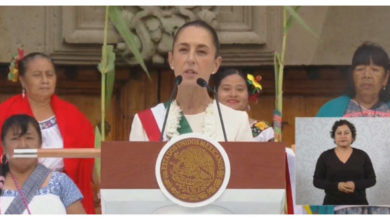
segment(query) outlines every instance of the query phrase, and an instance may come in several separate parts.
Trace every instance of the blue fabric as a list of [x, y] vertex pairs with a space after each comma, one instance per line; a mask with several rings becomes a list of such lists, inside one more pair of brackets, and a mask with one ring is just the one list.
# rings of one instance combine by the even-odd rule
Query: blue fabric
[[59, 172], [54, 172], [53, 175], [55, 175], [55, 180], [53, 184], [53, 188], [55, 189], [55, 192], [59, 193], [60, 198], [66, 208], [67, 207], [77, 201], [82, 199], [83, 197], [80, 191], [74, 183], [66, 174]]
[[325, 205], [321, 206], [310, 206], [310, 211], [311, 209], [312, 214], [334, 214], [334, 206], [330, 205]]
[[348, 96], [342, 96], [338, 97], [329, 101], [322, 106], [318, 112], [316, 116], [317, 117], [341, 117], [343, 116], [350, 101], [350, 97]]
[[[79, 200], [83, 199], [83, 197], [80, 191], [71, 179], [65, 174], [61, 172], [53, 172], [50, 178], [49, 182], [47, 186], [40, 189], [39, 189], [35, 195], [39, 195], [52, 194], [59, 196], [61, 200], [65, 207], [67, 207], [73, 203]], [[18, 194], [18, 190], [11, 190], [5, 189], [2, 196], [6, 197], [9, 196], [14, 197]]]
[[[322, 106], [318, 112], [316, 116], [317, 117], [342, 117], [344, 114], [351, 99], [349, 96], [343, 95], [329, 101]], [[390, 102], [385, 103], [390, 107]]]

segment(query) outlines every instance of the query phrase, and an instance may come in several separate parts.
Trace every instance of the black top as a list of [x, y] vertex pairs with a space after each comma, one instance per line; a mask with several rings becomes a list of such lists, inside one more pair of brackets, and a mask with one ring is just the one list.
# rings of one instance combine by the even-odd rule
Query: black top
[[[365, 189], [376, 184], [376, 176], [370, 158], [364, 151], [354, 148], [350, 156], [345, 164], [339, 160], [333, 148], [322, 153], [318, 159], [313, 179], [314, 186], [325, 190], [325, 197], [323, 203], [325, 205], [343, 205], [360, 204], [358, 205], [368, 204], [366, 197]], [[345, 181], [353, 181], [355, 185], [355, 192], [348, 194], [338, 191], [338, 182], [343, 182]]]

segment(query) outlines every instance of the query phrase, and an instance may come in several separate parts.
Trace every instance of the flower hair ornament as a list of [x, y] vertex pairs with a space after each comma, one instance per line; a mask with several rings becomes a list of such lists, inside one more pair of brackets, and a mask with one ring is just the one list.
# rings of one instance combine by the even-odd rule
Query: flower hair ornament
[[17, 53], [14, 54], [11, 61], [9, 68], [8, 79], [9, 80], [13, 82], [17, 82], [19, 74], [19, 63], [21, 59], [23, 59], [25, 50], [19, 48], [18, 49]]
[[258, 97], [259, 97], [260, 93], [261, 89], [262, 91], [262, 87], [260, 83], [260, 82], [262, 78], [261, 75], [258, 75], [255, 77], [251, 74], [248, 73], [247, 76], [247, 81], [249, 85], [249, 92], [250, 92], [249, 96], [249, 100], [252, 101], [256, 102]]

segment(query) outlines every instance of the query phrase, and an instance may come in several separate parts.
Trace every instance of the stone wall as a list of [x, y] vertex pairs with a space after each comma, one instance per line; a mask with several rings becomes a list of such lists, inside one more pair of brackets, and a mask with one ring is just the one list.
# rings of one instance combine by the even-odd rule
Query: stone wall
[[[206, 20], [217, 28], [222, 45], [223, 64], [233, 66], [249, 66], [272, 65], [273, 52], [280, 49], [281, 35], [281, 7], [255, 6], [236, 6], [156, 7], [152, 6], [144, 7], [126, 7], [123, 16], [132, 29], [139, 37], [140, 47], [145, 58], [153, 63], [164, 63], [171, 43], [170, 33], [186, 20], [198, 18]], [[52, 55], [57, 63], [78, 65], [85, 64], [96, 64], [100, 58], [100, 46], [103, 36], [104, 7], [94, 6], [75, 7], [71, 6], [60, 7], [56, 6], [22, 6], [16, 7], [0, 6], [0, 63], [7, 63], [17, 47], [22, 47], [27, 51], [43, 51]], [[390, 18], [390, 7], [384, 6], [371, 7], [367, 6], [305, 6], [300, 8], [300, 14], [320, 37], [315, 38], [299, 25], [295, 23], [290, 30], [288, 38], [286, 60], [286, 65], [349, 65], [352, 54], [358, 45], [367, 40], [377, 42], [389, 51], [390, 43], [387, 38], [390, 31], [386, 26], [387, 22]], [[111, 28], [109, 42], [117, 45], [117, 53], [123, 55], [119, 63], [132, 60], [116, 32]]]
[[294, 65], [350, 65], [353, 53], [359, 45], [366, 41], [373, 41], [380, 44], [390, 54], [390, 42], [388, 38], [390, 31], [386, 26], [390, 18], [390, 6], [335, 6], [329, 7], [321, 6], [301, 7], [300, 12], [301, 15], [320, 37], [316, 39], [309, 34], [303, 28], [296, 24], [293, 26], [289, 35], [286, 58], [287, 64]]

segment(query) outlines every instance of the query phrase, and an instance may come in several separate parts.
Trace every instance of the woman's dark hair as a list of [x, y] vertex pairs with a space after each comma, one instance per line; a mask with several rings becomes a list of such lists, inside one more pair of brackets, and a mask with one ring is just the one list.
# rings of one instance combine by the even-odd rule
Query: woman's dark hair
[[333, 124], [332, 129], [330, 133], [331, 134], [331, 138], [334, 139], [335, 137], [335, 135], [337, 128], [343, 125], [347, 125], [349, 128], [351, 132], [353, 140], [352, 141], [353, 143], [356, 137], [356, 129], [354, 125], [350, 122], [346, 120], [342, 120], [344, 119], [336, 121], [336, 122]]
[[[28, 126], [31, 124], [37, 132], [38, 134], [40, 145], [42, 142], [42, 137], [39, 125], [37, 121], [32, 117], [24, 114], [20, 114], [18, 115], [14, 115], [5, 120], [1, 129], [1, 137], [2, 145], [5, 146], [5, 142], [4, 141], [5, 137], [9, 130], [16, 127], [16, 128], [20, 128], [20, 132], [19, 136], [21, 136], [25, 135], [28, 129]], [[0, 166], [0, 176], [4, 176], [4, 178], [6, 174], [9, 170], [8, 163], [6, 162], [7, 158], [4, 154]], [[0, 196], [2, 192], [0, 188]]]
[[245, 82], [248, 93], [249, 95], [250, 91], [250, 87], [247, 80], [247, 74], [242, 73], [240, 70], [233, 68], [229, 68], [218, 71], [216, 74], [215, 74], [211, 76], [211, 79], [214, 85], [216, 90], [218, 90], [219, 86], [220, 86], [223, 79], [231, 75], [235, 75], [236, 74], [240, 76]]
[[28, 115], [24, 114], [16, 114], [18, 115], [13, 115], [4, 121], [2, 128], [1, 140], [4, 147], [4, 140], [5, 136], [10, 128], [17, 127], [15, 128], [20, 128], [21, 132], [20, 131], [19, 137], [25, 135], [28, 129], [28, 125], [31, 124], [37, 132], [38, 134], [40, 143], [42, 143], [42, 138], [39, 124], [38, 123], [34, 118]]
[[[381, 46], [375, 43], [371, 42], [365, 42], [360, 46], [358, 47], [354, 53], [352, 60], [352, 64], [349, 70], [348, 75], [348, 86], [346, 92], [346, 94], [352, 98], [356, 96], [353, 78], [353, 72], [357, 65], [368, 65], [371, 63], [384, 68], [386, 75], [390, 66], [388, 54], [386, 52]], [[385, 88], [385, 90], [381, 90], [379, 95], [379, 99], [386, 102], [390, 100], [390, 92], [387, 90], [390, 90], [389, 84], [389, 80]]]
[[53, 65], [54, 69], [55, 67], [54, 63], [50, 56], [47, 55], [43, 53], [37, 52], [32, 52], [25, 56], [20, 60], [18, 64], [19, 72], [20, 76], [24, 76], [26, 72], [27, 68], [27, 66], [31, 60], [35, 59], [37, 57], [44, 58], [48, 60]]
[[196, 20], [194, 21], [188, 22], [178, 28], [173, 38], [172, 51], [173, 49], [173, 47], [181, 31], [187, 27], [193, 26], [198, 27], [204, 28], [206, 30], [211, 34], [214, 46], [215, 46], [216, 50], [215, 58], [219, 56], [220, 45], [219, 42], [218, 36], [214, 28], [204, 21], [202, 20]]
[[[0, 166], [0, 177], [3, 177], [4, 179], [4, 181], [2, 178], [0, 181], [3, 183], [0, 183], [3, 187], [5, 182], [5, 175], [6, 177], [6, 175], [9, 171], [9, 166], [8, 166], [6, 157], [4, 155], [0, 158], [2, 158]], [[0, 196], [1, 196], [3, 191], [2, 187], [0, 187]]]

